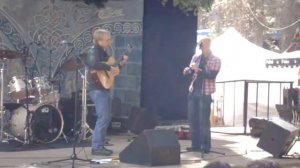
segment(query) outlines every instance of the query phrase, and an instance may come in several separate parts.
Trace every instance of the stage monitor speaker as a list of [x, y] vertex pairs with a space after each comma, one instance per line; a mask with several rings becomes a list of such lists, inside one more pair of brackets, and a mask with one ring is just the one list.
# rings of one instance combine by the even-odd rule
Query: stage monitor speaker
[[174, 131], [166, 130], [145, 130], [136, 138], [121, 152], [120, 151], [119, 157], [121, 162], [136, 164], [151, 166], [166, 165], [173, 165], [180, 164], [180, 147], [177, 136]]
[[289, 105], [285, 105], [277, 104], [275, 106], [278, 112], [280, 118], [288, 122], [291, 122], [293, 118], [292, 106], [291, 108]]
[[145, 108], [138, 107], [134, 107], [131, 112], [128, 122], [129, 129], [132, 133], [136, 134], [140, 134], [143, 130], [148, 129], [154, 129], [157, 124], [158, 124], [159, 118], [157, 115], [149, 112], [147, 112]]
[[274, 156], [274, 157], [279, 158], [283, 156], [281, 155], [286, 155], [295, 143], [295, 139], [298, 133], [298, 128], [291, 124], [285, 121], [280, 119], [278, 119], [268, 122], [267, 126], [263, 131], [261, 135], [260, 139], [257, 145], [260, 148], [268, 152]]

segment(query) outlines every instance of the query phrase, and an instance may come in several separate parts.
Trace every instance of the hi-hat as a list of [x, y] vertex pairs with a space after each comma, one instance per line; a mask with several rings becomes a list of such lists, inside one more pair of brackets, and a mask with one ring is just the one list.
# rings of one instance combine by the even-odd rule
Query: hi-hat
[[[85, 53], [81, 54], [80, 53], [79, 58], [77, 57], [73, 57], [68, 60], [62, 65], [62, 69], [66, 71], [74, 71], [80, 69], [84, 67], [84, 63], [85, 62], [87, 54]], [[83, 61], [84, 61], [83, 63], [82, 61]]]
[[9, 50], [1, 49], [0, 50], [0, 59], [14, 59], [21, 58], [22, 56], [22, 54], [18, 53], [19, 52]]

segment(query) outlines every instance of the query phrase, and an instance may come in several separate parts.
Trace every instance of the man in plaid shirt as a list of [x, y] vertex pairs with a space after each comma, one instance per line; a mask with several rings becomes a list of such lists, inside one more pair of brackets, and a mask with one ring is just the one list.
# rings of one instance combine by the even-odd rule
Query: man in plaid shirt
[[206, 153], [210, 153], [211, 144], [210, 121], [210, 110], [212, 99], [211, 94], [215, 92], [215, 88], [216, 77], [219, 71], [221, 66], [221, 62], [219, 58], [213, 55], [210, 49], [211, 40], [209, 38], [205, 38], [200, 41], [199, 46], [203, 53], [193, 56], [189, 66], [184, 69], [183, 74], [192, 76], [192, 80], [189, 88], [188, 105], [188, 121], [190, 126], [192, 146], [186, 149], [192, 151], [198, 151]]

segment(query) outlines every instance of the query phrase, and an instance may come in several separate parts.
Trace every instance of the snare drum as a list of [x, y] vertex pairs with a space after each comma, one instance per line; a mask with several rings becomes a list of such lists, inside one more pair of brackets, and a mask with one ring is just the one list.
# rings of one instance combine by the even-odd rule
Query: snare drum
[[34, 89], [35, 89], [37, 93], [36, 94], [40, 96], [41, 96], [45, 95], [49, 93], [51, 89], [51, 87], [48, 80], [47, 81], [46, 77], [42, 76], [41, 77], [37, 77], [33, 78], [33, 83]]
[[[34, 139], [36, 142], [45, 143], [49, 143], [53, 142], [58, 139], [61, 134], [62, 134], [64, 123], [63, 118], [61, 113], [58, 109], [51, 105], [45, 104], [41, 104], [39, 105], [33, 105], [29, 106], [29, 111], [33, 112], [32, 113], [32, 116], [30, 128], [31, 128]], [[10, 125], [9, 129], [12, 135], [13, 135], [21, 139], [24, 139], [25, 135], [26, 118], [27, 114], [26, 108], [22, 107], [19, 107], [12, 112], [10, 121]]]
[[27, 82], [22, 76], [13, 76], [11, 80], [8, 85], [9, 89], [9, 93], [11, 97], [15, 100], [20, 100], [26, 98], [26, 85], [27, 83], [28, 91], [28, 96], [32, 95], [33, 91], [31, 81]]

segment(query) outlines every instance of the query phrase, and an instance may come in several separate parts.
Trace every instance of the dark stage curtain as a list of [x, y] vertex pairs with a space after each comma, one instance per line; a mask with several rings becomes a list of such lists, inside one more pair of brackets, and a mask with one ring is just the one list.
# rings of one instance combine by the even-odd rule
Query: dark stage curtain
[[187, 110], [187, 92], [189, 83], [189, 79], [188, 79], [182, 75], [183, 68], [189, 64], [190, 59], [194, 53], [195, 49], [196, 43], [197, 17], [192, 14], [187, 15], [177, 8], [173, 7], [172, 3], [168, 3], [166, 6], [162, 6], [159, 0], [144, 0], [143, 36], [142, 84], [141, 105], [146, 108], [148, 112], [159, 114], [163, 120], [169, 120], [182, 119], [186, 118]]

